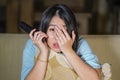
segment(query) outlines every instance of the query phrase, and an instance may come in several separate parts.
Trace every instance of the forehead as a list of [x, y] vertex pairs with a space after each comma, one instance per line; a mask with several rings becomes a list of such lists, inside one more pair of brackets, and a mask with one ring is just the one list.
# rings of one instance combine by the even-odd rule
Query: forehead
[[59, 16], [53, 16], [50, 22], [50, 24], [61, 25], [65, 25], [64, 19], [63, 21]]

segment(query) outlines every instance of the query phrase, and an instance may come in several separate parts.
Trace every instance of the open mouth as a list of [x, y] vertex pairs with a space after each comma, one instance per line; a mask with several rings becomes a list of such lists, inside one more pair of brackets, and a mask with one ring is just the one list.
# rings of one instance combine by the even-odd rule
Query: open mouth
[[53, 44], [54, 48], [59, 48], [59, 47], [58, 43], [55, 43]]

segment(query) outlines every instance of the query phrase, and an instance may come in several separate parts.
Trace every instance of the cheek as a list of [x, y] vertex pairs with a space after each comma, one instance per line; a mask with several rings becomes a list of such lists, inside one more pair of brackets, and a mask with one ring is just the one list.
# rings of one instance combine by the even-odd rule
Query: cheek
[[47, 35], [49, 40], [54, 40], [55, 38], [55, 32], [48, 32]]
[[49, 38], [53, 37], [53, 34], [49, 33], [47, 33], [47, 34]]
[[49, 46], [50, 47], [51, 47], [54, 41], [53, 35], [48, 34], [47, 42]]

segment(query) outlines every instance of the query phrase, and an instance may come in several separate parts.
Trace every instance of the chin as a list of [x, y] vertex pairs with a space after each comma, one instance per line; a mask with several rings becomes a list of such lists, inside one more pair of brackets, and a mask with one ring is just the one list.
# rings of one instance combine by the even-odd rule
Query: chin
[[60, 53], [61, 53], [61, 50], [59, 49], [53, 49], [55, 52]]

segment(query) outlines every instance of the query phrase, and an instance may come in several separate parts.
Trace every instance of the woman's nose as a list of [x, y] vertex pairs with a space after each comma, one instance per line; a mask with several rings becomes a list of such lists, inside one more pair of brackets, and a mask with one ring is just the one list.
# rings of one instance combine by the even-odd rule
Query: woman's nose
[[49, 34], [49, 38], [55, 38], [55, 33], [51, 33], [53, 34]]

